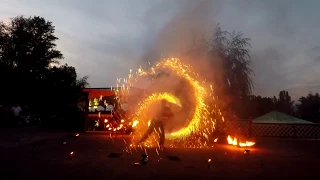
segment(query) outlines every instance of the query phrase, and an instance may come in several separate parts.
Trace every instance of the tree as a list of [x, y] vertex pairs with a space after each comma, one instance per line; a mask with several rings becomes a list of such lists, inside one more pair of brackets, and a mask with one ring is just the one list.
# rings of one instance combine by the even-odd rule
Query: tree
[[79, 78], [74, 67], [66, 65], [58, 66], [63, 58], [62, 53], [57, 48], [56, 42], [59, 38], [54, 35], [55, 28], [50, 21], [46, 21], [43, 17], [36, 16], [27, 18], [22, 16], [14, 17], [9, 23], [0, 22], [0, 80], [6, 88], [1, 88], [0, 97], [2, 103], [11, 104], [17, 102], [27, 105], [31, 110], [40, 113], [45, 113], [47, 108], [57, 112], [64, 108], [75, 106], [82, 88], [87, 85], [87, 77]]
[[281, 112], [292, 115], [294, 114], [294, 101], [291, 100], [291, 96], [289, 95], [288, 91], [280, 91], [279, 94], [278, 98], [276, 102], [276, 109]]
[[[251, 76], [253, 72], [250, 68], [251, 61], [249, 48], [251, 47], [249, 38], [244, 37], [242, 33], [231, 32], [223, 31], [218, 23], [211, 40], [204, 37], [200, 39], [194, 39], [193, 43], [186, 52], [178, 53], [179, 54], [183, 54], [181, 59], [187, 59], [199, 73], [203, 77], [210, 83], [214, 85], [215, 92], [221, 101], [219, 101], [220, 106], [219, 107], [229, 115], [232, 112], [241, 112], [243, 107], [242, 105], [246, 99], [251, 94], [253, 87]], [[161, 54], [165, 54], [165, 52], [161, 52]]]
[[[245, 38], [242, 33], [238, 33], [234, 32], [230, 33], [226, 31], [222, 31], [219, 25], [216, 28], [214, 36], [211, 41], [210, 46], [211, 47], [210, 51], [211, 57], [211, 62], [217, 61], [221, 61], [221, 65], [216, 67], [222, 68], [221, 74], [222, 80], [219, 81], [224, 84], [219, 83], [221, 87], [219, 94], [225, 99], [229, 99], [229, 104], [228, 102], [227, 107], [231, 107], [233, 112], [237, 112], [242, 111], [241, 105], [246, 101], [245, 97], [251, 94], [253, 86], [251, 76], [253, 72], [249, 67], [251, 62], [250, 58], [249, 49], [251, 47], [249, 38]], [[213, 55], [217, 53], [217, 56]], [[235, 108], [237, 105], [238, 109]]]
[[58, 59], [63, 59], [63, 56], [60, 51], [56, 49], [56, 43], [55, 43], [58, 39], [54, 34], [55, 28], [50, 21], [47, 21], [43, 18], [38, 16], [26, 18], [22, 16], [14, 17], [9, 24], [1, 23], [1, 26], [4, 27], [0, 33], [6, 43], [1, 44], [1, 50], [2, 48], [1, 55], [2, 61], [14, 66], [22, 72], [30, 72], [34, 74], [39, 71], [41, 71], [49, 67], [50, 63], [58, 63]]
[[[55, 92], [55, 94], [52, 94], [52, 99], [58, 103], [56, 104], [62, 104], [58, 102], [64, 102], [63, 105], [67, 106], [74, 105], [77, 103], [78, 99], [77, 99], [79, 94], [82, 90], [82, 89], [88, 85], [87, 80], [87, 76], [86, 76], [82, 78], [78, 78], [75, 68], [66, 64], [59, 67], [54, 67], [49, 69], [48, 74], [46, 79], [48, 83], [46, 86], [51, 89], [52, 92]], [[62, 107], [57, 107], [60, 108]]]
[[235, 108], [240, 110], [236, 113], [240, 115], [239, 117], [244, 119], [249, 118], [255, 118], [261, 116], [274, 110], [278, 110], [279, 111], [288, 114], [293, 115], [295, 114], [294, 101], [291, 100], [291, 97], [287, 91], [280, 91], [279, 94], [278, 98], [274, 96], [275, 97], [264, 97], [251, 95], [246, 97], [242, 99], [241, 104], [237, 104], [242, 107]]
[[242, 106], [234, 108], [240, 111], [236, 112], [237, 116], [241, 119], [249, 119], [256, 118], [270, 112], [271, 111], [276, 110], [276, 102], [277, 102], [274, 98], [268, 97], [264, 97], [252, 95], [251, 95], [244, 97], [242, 100], [242, 104], [238, 103], [237, 105]]
[[296, 107], [298, 116], [303, 119], [311, 121], [316, 123], [320, 123], [320, 96], [318, 93], [314, 94], [313, 93], [309, 93], [308, 95], [304, 97], [305, 96], [300, 97], [298, 101], [300, 102], [298, 103]]
[[[59, 39], [54, 34], [55, 29], [51, 22], [47, 21], [41, 17], [32, 17], [26, 18], [22, 16], [19, 16], [12, 19], [11, 22], [6, 24], [2, 22], [0, 32], [1, 41], [0, 48], [1, 63], [14, 70], [14, 74], [9, 81], [13, 82], [9, 85], [14, 85], [13, 90], [17, 91], [26, 90], [31, 96], [16, 97], [17, 99], [27, 101], [32, 101], [26, 97], [33, 97], [32, 94], [39, 94], [42, 88], [41, 84], [45, 79], [46, 72], [52, 63], [58, 63], [58, 60], [63, 58], [63, 56], [59, 50], [56, 50], [56, 46], [55, 41]], [[15, 92], [15, 94], [21, 94], [21, 92]], [[30, 86], [34, 87], [31, 92]]]
[[[250, 52], [249, 48], [251, 47], [249, 38], [243, 37], [242, 33], [231, 32], [231, 33], [221, 30], [220, 24], [218, 24], [211, 40], [207, 41], [203, 39], [194, 44], [187, 53], [193, 60], [203, 56], [205, 60], [210, 63], [212, 68], [210, 76], [213, 81], [217, 95], [224, 101], [224, 109], [231, 108], [231, 112], [238, 112], [242, 109], [234, 109], [237, 107], [240, 108], [246, 99], [246, 96], [252, 95], [251, 94], [253, 87], [251, 76], [253, 72], [250, 67], [251, 60], [250, 57]], [[208, 74], [204, 75], [208, 77]]]

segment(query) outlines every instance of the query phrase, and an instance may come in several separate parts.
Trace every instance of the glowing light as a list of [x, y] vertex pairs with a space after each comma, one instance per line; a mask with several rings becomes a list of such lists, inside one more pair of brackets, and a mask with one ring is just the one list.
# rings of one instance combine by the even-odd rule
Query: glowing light
[[255, 142], [249, 141], [243, 142], [239, 142], [239, 144], [237, 138], [232, 138], [229, 134], [227, 138], [228, 144], [235, 146], [245, 147], [249, 147], [255, 145]]
[[148, 123], [148, 128], [150, 126], [151, 122], [151, 120], [149, 120]]
[[176, 72], [178, 76], [179, 76], [187, 80], [192, 87], [193, 87], [195, 91], [196, 105], [194, 114], [192, 119], [187, 127], [180, 130], [171, 134], [171, 137], [168, 138], [182, 137], [180, 136], [185, 137], [189, 135], [193, 132], [198, 131], [198, 132], [202, 130], [200, 124], [201, 126], [201, 120], [205, 121], [208, 118], [207, 107], [205, 103], [205, 97], [207, 94], [205, 89], [197, 79], [195, 79], [198, 75], [195, 73], [191, 67], [182, 63], [179, 59], [175, 58], [172, 58], [167, 60], [159, 62], [156, 66], [157, 67], [162, 67], [170, 69], [174, 72]]
[[[214, 94], [212, 85], [207, 85], [193, 69], [191, 66], [183, 63], [177, 58], [172, 58], [168, 59], [165, 59], [156, 64], [147, 71], [145, 71], [140, 67], [136, 73], [136, 77], [155, 74], [159, 70], [166, 69], [171, 71], [171, 72], [187, 81], [192, 88], [194, 93], [195, 103], [194, 111], [192, 118], [188, 119], [187, 126], [177, 131], [167, 135], [166, 138], [176, 143], [182, 143], [184, 147], [188, 146], [199, 147], [207, 146], [209, 141], [210, 133], [214, 132], [216, 119], [212, 118], [211, 114], [215, 111], [217, 116], [222, 116], [221, 112], [216, 107]], [[164, 93], [155, 93], [144, 99], [138, 104], [138, 110], [134, 114], [132, 120], [132, 126], [138, 136], [134, 136], [132, 139], [141, 137], [144, 132], [150, 125], [150, 118], [146, 118], [145, 115], [147, 108], [151, 106], [151, 104], [162, 99], [166, 99], [168, 101], [181, 107], [182, 106], [180, 100], [172, 94], [166, 92]], [[131, 69], [126, 82], [127, 87], [121, 86], [124, 93], [130, 94], [130, 89], [137, 80], [133, 75]], [[209, 110], [207, 101], [214, 105], [214, 108]], [[149, 137], [149, 140], [155, 142], [156, 138]], [[193, 136], [198, 138], [197, 139], [189, 138]], [[223, 116], [221, 119], [224, 121]], [[157, 143], [150, 143], [155, 144]]]
[[134, 120], [136, 121], [133, 121], [132, 127], [136, 127], [139, 122], [140, 121]]
[[[171, 94], [169, 93], [155, 93], [145, 99], [141, 102], [139, 104], [139, 109], [136, 111], [135, 116], [134, 118], [132, 127], [136, 127], [139, 122], [141, 124], [139, 120], [143, 119], [144, 115], [145, 117], [145, 112], [148, 107], [153, 103], [160, 100], [165, 99], [169, 102], [173, 103], [179, 106], [181, 106], [180, 100]], [[150, 126], [150, 121], [149, 119], [148, 123]], [[143, 121], [142, 123], [144, 123]]]

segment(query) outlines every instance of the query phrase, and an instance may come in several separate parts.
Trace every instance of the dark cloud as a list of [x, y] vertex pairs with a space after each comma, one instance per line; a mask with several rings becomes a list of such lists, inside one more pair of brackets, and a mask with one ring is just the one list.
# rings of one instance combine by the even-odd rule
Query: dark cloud
[[[220, 18], [223, 23], [227, 28], [239, 30], [243, 31], [245, 35], [251, 38], [253, 47], [252, 52], [253, 69], [256, 75], [254, 78], [255, 86], [254, 93], [269, 96], [276, 94], [282, 89], [286, 90], [290, 89], [296, 98], [312, 89], [316, 89], [317, 80], [316, 76], [320, 74], [314, 69], [320, 68], [319, 64], [315, 64], [314, 58], [319, 55], [314, 52], [310, 53], [310, 49], [318, 44], [315, 34], [315, 27], [309, 23], [314, 22], [320, 14], [308, 13], [310, 11], [315, 12], [314, 6], [320, 3], [317, 1], [301, 1], [295, 0], [271, 1], [259, 1], [241, 0], [234, 4], [236, 7], [230, 16], [237, 14], [237, 18], [231, 22], [223, 22], [224, 13]], [[246, 17], [247, 23], [243, 25]], [[235, 23], [235, 21], [240, 21], [240, 24]], [[238, 25], [238, 27], [233, 26], [232, 24]]]
[[315, 62], [320, 62], [320, 56], [316, 56], [314, 59]]

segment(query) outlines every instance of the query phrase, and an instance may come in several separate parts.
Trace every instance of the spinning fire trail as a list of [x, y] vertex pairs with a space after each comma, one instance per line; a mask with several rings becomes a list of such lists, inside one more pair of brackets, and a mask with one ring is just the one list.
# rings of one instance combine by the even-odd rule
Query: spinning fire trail
[[[120, 92], [117, 87], [117, 94], [119, 98], [122, 94], [130, 95], [130, 88], [134, 86], [138, 78], [142, 76], [154, 75], [158, 73], [162, 70], [166, 70], [185, 80], [193, 89], [193, 94], [195, 101], [193, 109], [195, 109], [191, 117], [187, 121], [186, 126], [172, 133], [166, 134], [166, 146], [175, 147], [192, 147], [196, 148], [207, 147], [212, 139], [211, 135], [215, 129], [215, 124], [219, 119], [224, 121], [222, 115], [215, 102], [215, 98], [212, 85], [208, 85], [205, 81], [200, 80], [200, 76], [196, 73], [190, 65], [182, 63], [180, 59], [174, 58], [166, 59], [159, 62], [147, 71], [145, 71], [140, 68], [134, 77], [131, 70], [128, 78], [123, 81]], [[164, 99], [178, 106], [182, 106], [180, 99], [174, 95], [168, 92], [156, 92], [143, 99], [141, 99], [138, 105], [138, 109], [132, 115], [132, 126], [135, 132], [131, 135], [133, 143], [139, 140], [148, 127], [151, 119], [144, 114], [151, 105], [153, 103]], [[158, 134], [155, 133], [150, 136], [144, 145], [149, 147], [157, 145]], [[120, 83], [119, 79], [117, 83]]]

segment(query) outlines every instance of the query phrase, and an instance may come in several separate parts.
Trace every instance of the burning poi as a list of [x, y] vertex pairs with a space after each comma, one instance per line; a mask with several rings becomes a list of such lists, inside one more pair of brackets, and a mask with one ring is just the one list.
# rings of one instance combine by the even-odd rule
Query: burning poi
[[[208, 147], [208, 144], [211, 138], [211, 135], [215, 128], [216, 119], [213, 118], [212, 114], [218, 115], [220, 119], [223, 119], [222, 115], [216, 104], [212, 86], [205, 83], [205, 81], [201, 81], [199, 75], [195, 72], [191, 66], [183, 63], [177, 58], [172, 58], [168, 59], [164, 59], [156, 64], [147, 71], [144, 71], [140, 68], [134, 77], [131, 70], [128, 79], [124, 79], [124, 83], [121, 87], [121, 91], [130, 95], [130, 87], [133, 87], [136, 82], [138, 77], [155, 74], [162, 69], [169, 70], [177, 76], [184, 79], [193, 89], [195, 101], [194, 113], [191, 118], [188, 119], [186, 126], [177, 131], [166, 134], [166, 139], [169, 140], [166, 145], [172, 147]], [[181, 103], [179, 98], [172, 94], [167, 92], [161, 92], [157, 93], [154, 93], [140, 101], [138, 105], [138, 108], [133, 115], [132, 124], [135, 133], [131, 134], [133, 142], [138, 140], [142, 135], [149, 125], [150, 118], [146, 117], [145, 113], [151, 104], [162, 99], [166, 100], [181, 107]], [[157, 146], [157, 134], [155, 134], [150, 136], [144, 145], [149, 146]], [[210, 100], [210, 112], [208, 105], [207, 105]]]

